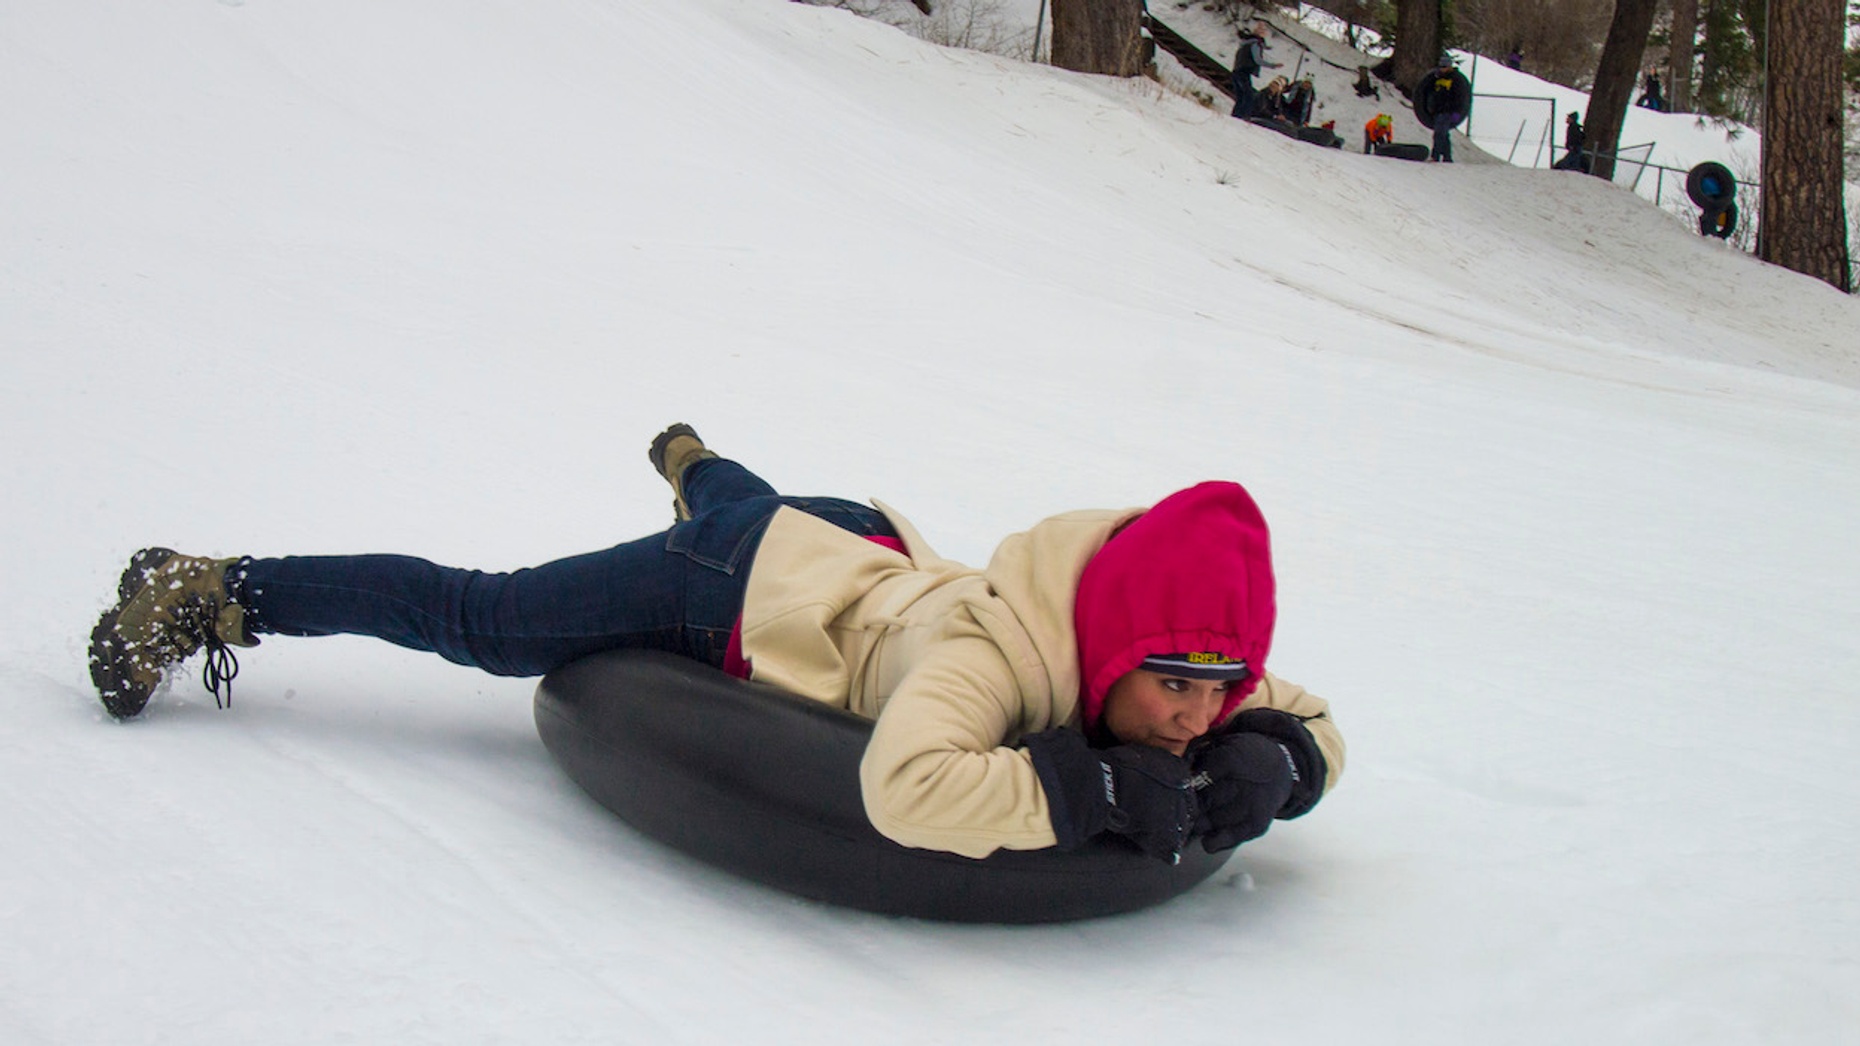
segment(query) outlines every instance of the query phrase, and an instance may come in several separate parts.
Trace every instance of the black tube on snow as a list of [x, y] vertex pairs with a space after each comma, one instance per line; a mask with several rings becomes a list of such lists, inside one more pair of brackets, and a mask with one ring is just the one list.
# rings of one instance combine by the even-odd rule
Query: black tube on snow
[[1689, 199], [1705, 213], [1719, 213], [1735, 203], [1737, 185], [1735, 177], [1725, 165], [1714, 161], [1708, 161], [1699, 164], [1688, 171], [1686, 186]]
[[804, 897], [885, 914], [958, 922], [1045, 923], [1096, 917], [1141, 909], [1175, 897], [1207, 879], [1225, 863], [1232, 851], [1210, 855], [1191, 845], [1174, 866], [1149, 857], [1116, 837], [1100, 837], [1075, 850], [999, 851], [983, 860], [898, 845], [871, 828], [860, 797], [858, 767], [873, 725], [863, 718], [763, 685], [744, 682], [687, 659], [649, 651], [613, 651], [585, 658], [545, 676], [535, 695], [535, 717], [544, 745], [572, 780], [633, 828], [666, 845], [728, 871]]

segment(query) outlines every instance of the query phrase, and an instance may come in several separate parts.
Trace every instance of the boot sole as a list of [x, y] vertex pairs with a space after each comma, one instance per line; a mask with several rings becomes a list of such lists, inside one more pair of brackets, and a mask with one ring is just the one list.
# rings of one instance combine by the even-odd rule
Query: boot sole
[[115, 636], [121, 613], [153, 573], [176, 554], [172, 549], [155, 547], [143, 549], [134, 554], [119, 579], [118, 603], [102, 614], [91, 635], [88, 658], [91, 679], [107, 712], [118, 720], [133, 718], [142, 712], [153, 694], [153, 686], [144, 691], [132, 681], [121, 678], [110, 668], [117, 660], [110, 648], [110, 640]]
[[680, 436], [688, 436], [703, 442], [690, 425], [681, 422], [673, 424], [653, 439], [649, 447], [648, 454], [649, 461], [660, 476], [665, 477], [665, 455], [669, 443]]
[[159, 567], [177, 554], [174, 550], [161, 547], [143, 548], [133, 555], [119, 579], [119, 607], [132, 599], [135, 593]]
[[133, 718], [142, 712], [153, 694], [154, 686], [144, 690], [132, 681], [121, 677], [112, 668], [117, 659], [110, 647], [110, 640], [114, 638], [121, 609], [119, 605], [105, 612], [92, 632], [89, 653], [89, 667], [91, 679], [106, 710], [114, 718], [120, 720]]
[[653, 439], [648, 451], [649, 461], [657, 472], [673, 487], [674, 494], [673, 507], [675, 521], [684, 522], [692, 518], [692, 514], [682, 495], [682, 485], [667, 474], [666, 455], [670, 442], [680, 437], [688, 436], [702, 444], [702, 439], [690, 425], [682, 422], [673, 424]]

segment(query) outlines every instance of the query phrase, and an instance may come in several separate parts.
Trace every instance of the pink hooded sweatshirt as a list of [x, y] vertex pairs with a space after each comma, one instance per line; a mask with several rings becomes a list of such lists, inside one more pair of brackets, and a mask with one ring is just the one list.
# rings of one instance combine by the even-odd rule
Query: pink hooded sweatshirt
[[1169, 496], [1117, 533], [1085, 565], [1073, 613], [1081, 666], [1083, 723], [1088, 729], [1097, 726], [1110, 685], [1150, 656], [1173, 654], [1211, 655], [1245, 662], [1248, 675], [1230, 691], [1218, 717], [1223, 721], [1258, 686], [1270, 647], [1276, 615], [1275, 588], [1267, 524], [1254, 501], [1240, 485], [1230, 482], [1206, 482]]

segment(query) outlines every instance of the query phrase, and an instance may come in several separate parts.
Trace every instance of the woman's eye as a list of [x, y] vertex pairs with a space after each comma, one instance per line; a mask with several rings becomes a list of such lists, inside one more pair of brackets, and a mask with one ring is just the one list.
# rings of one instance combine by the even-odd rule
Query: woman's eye
[[1164, 679], [1162, 684], [1165, 689], [1178, 693], [1183, 692], [1188, 688], [1188, 683], [1184, 679]]

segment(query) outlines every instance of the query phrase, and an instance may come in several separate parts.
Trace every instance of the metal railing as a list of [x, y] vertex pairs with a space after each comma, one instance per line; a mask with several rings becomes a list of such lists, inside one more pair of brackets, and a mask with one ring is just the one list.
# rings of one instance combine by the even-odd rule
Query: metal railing
[[[1534, 168], [1540, 165], [1551, 131], [1556, 125], [1557, 102], [1553, 97], [1501, 94], [1482, 94], [1474, 93], [1473, 112], [1468, 113], [1465, 132], [1468, 138], [1472, 138], [1473, 114], [1478, 108], [1476, 101], [1481, 98], [1509, 100], [1546, 103], [1549, 107], [1549, 118], [1546, 123], [1531, 165]], [[1528, 121], [1521, 121], [1510, 153], [1507, 158], [1507, 162], [1515, 162], [1515, 154]]]
[[[1691, 201], [1684, 189], [1689, 170], [1653, 162], [1651, 158], [1657, 142], [1619, 146], [1611, 152], [1588, 147], [1581, 150], [1584, 161], [1577, 167], [1586, 173], [1596, 159], [1606, 157], [1614, 161], [1613, 182], [1650, 200], [1659, 208], [1687, 224], [1696, 224], [1702, 212]], [[1549, 118], [1539, 136], [1530, 164], [1533, 169], [1546, 166], [1545, 160], [1556, 161], [1558, 148], [1551, 139], [1558, 122], [1559, 103], [1555, 98], [1539, 95], [1483, 94], [1475, 92], [1474, 98], [1536, 103], [1547, 106]], [[1731, 241], [1745, 250], [1753, 250], [1760, 189], [1756, 179], [1740, 179], [1738, 194], [1739, 226]], [[1515, 163], [1530, 120], [1521, 120], [1510, 144], [1507, 163]], [[1654, 178], [1650, 196], [1641, 189], [1650, 171]], [[1667, 203], [1666, 186], [1670, 180], [1675, 185], [1674, 202]], [[1466, 134], [1472, 138], [1473, 119], [1470, 113], [1466, 123]]]
[[[1691, 199], [1684, 187], [1691, 170], [1652, 162], [1648, 158], [1655, 143], [1646, 144], [1620, 147], [1612, 153], [1585, 147], [1581, 153], [1591, 164], [1596, 158], [1607, 157], [1615, 162], [1615, 182], [1621, 184], [1621, 168], [1630, 166], [1635, 169], [1632, 181], [1626, 184], [1639, 195], [1639, 182], [1649, 170], [1656, 173], [1651, 201], [1664, 212], [1695, 226], [1704, 213]], [[1760, 216], [1761, 179], [1746, 179], [1739, 177], [1735, 201], [1740, 221], [1728, 241], [1748, 254], [1755, 251], [1755, 236]], [[1665, 203], [1664, 187], [1670, 179], [1675, 183], [1674, 204]], [[1631, 151], [1641, 152], [1639, 157], [1628, 155]]]
[[[1619, 147], [1612, 153], [1586, 148], [1581, 151], [1591, 160], [1606, 154], [1616, 161], [1617, 171], [1614, 181], [1623, 183], [1620, 168], [1633, 167], [1634, 176], [1623, 184], [1637, 192], [1642, 178], [1649, 169], [1661, 172], [1661, 177], [1656, 182], [1653, 199], [1657, 206], [1663, 203], [1664, 174], [1678, 174], [1682, 180], [1689, 170], [1653, 163], [1649, 158], [1657, 143], [1649, 142]], [[1549, 96], [1475, 93], [1474, 98], [1543, 103], [1548, 107], [1549, 115], [1530, 166], [1534, 168], [1542, 166], [1547, 151], [1554, 162], [1557, 147], [1550, 140], [1556, 126], [1559, 105], [1556, 99]], [[1507, 162], [1516, 163], [1516, 152], [1529, 121], [1520, 121], [1519, 129], [1513, 139]], [[1466, 135], [1472, 139], [1473, 116], [1469, 113], [1466, 124]]]

